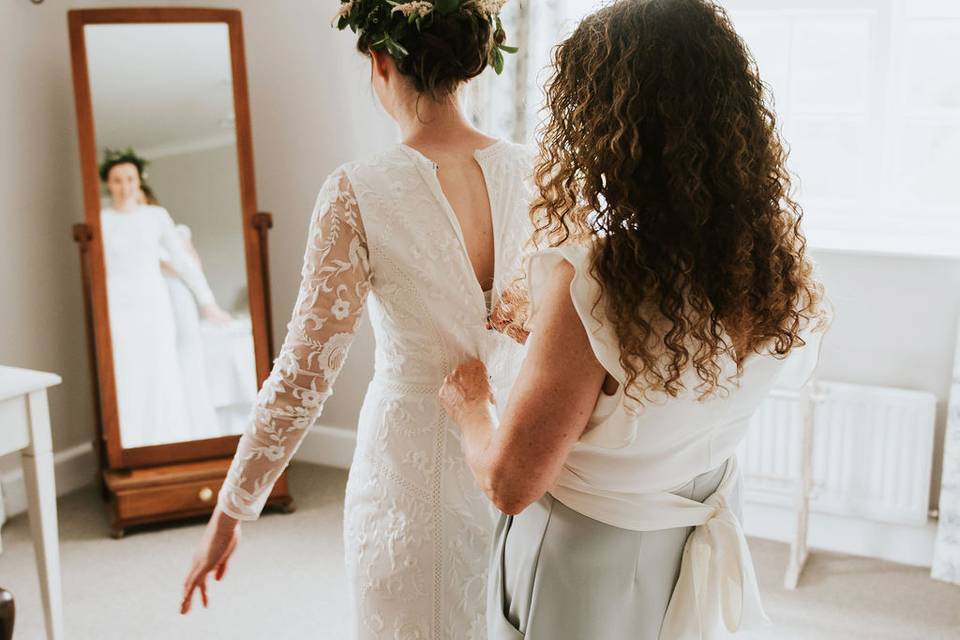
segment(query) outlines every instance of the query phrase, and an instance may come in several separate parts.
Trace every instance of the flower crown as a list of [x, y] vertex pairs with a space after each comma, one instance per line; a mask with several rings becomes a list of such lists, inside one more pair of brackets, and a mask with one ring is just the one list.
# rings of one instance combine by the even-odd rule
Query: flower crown
[[504, 53], [516, 53], [519, 49], [503, 44], [505, 34], [499, 14], [507, 0], [416, 0], [404, 2], [389, 0], [341, 0], [340, 8], [333, 18], [333, 26], [342, 31], [348, 27], [355, 33], [366, 33], [370, 39], [373, 50], [383, 50], [398, 61], [410, 54], [402, 44], [409, 37], [432, 25], [435, 15], [447, 15], [460, 10], [466, 11], [476, 19], [488, 21], [493, 29], [494, 46], [491, 50], [489, 63], [499, 75], [504, 69]]
[[137, 169], [142, 181], [147, 178], [146, 167], [150, 162], [138, 156], [131, 147], [121, 150], [112, 150], [107, 147], [104, 151], [104, 158], [98, 169], [101, 179], [105, 182], [110, 171], [113, 167], [119, 164], [133, 164]]

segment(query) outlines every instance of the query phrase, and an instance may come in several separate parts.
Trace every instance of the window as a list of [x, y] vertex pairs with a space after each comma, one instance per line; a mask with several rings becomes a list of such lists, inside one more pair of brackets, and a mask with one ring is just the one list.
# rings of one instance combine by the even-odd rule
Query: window
[[[797, 196], [805, 211], [805, 229], [813, 247], [836, 250], [960, 256], [960, 21], [960, 3], [953, 0], [723, 0], [735, 27], [755, 55], [763, 80], [770, 86], [783, 135], [791, 151], [788, 167], [796, 177]], [[529, 0], [511, 3], [505, 16], [511, 40], [518, 40], [522, 50], [501, 78], [486, 78], [475, 94], [475, 105], [481, 104], [479, 123], [498, 135], [531, 142], [539, 119], [550, 49], [585, 15], [601, 4], [593, 0]]]

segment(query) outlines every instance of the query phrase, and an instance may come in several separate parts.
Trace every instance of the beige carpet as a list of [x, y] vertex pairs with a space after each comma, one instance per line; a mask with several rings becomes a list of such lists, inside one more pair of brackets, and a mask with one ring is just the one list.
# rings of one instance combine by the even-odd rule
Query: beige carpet
[[[344, 471], [300, 464], [291, 469], [292, 490], [299, 508], [293, 515], [272, 513], [244, 528], [243, 540], [223, 583], [212, 585], [210, 609], [197, 608], [185, 618], [177, 614], [182, 580], [203, 524], [196, 522], [132, 532], [122, 540], [110, 540], [105, 510], [97, 492], [91, 486], [60, 500], [60, 517], [66, 626], [69, 640], [231, 639], [296, 640], [300, 638], [342, 640], [349, 638], [341, 538], [341, 503], [346, 476]], [[788, 593], [780, 587], [787, 551], [785, 545], [757, 540], [751, 542], [768, 610], [776, 625], [766, 632], [737, 636], [749, 640], [839, 639], [866, 638], [873, 640], [960, 639], [960, 588], [930, 580], [926, 570], [864, 559], [821, 553], [814, 553], [798, 591]], [[20, 515], [3, 528], [4, 553], [0, 554], [0, 584], [16, 593], [18, 611], [15, 640], [39, 640], [43, 637], [39, 595], [26, 517]]]

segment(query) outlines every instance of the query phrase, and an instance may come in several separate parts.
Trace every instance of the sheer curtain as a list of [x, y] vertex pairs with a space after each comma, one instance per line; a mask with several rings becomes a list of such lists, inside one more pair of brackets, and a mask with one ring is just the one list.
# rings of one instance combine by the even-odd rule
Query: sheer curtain
[[513, 0], [507, 4], [502, 13], [508, 44], [520, 47], [517, 54], [507, 55], [504, 73], [498, 77], [492, 73], [485, 74], [469, 85], [465, 99], [465, 103], [475, 125], [492, 135], [521, 143], [530, 143], [534, 141], [537, 126], [542, 118], [543, 88], [549, 78], [549, 62], [552, 48], [575, 27], [581, 18], [601, 3], [596, 0]]

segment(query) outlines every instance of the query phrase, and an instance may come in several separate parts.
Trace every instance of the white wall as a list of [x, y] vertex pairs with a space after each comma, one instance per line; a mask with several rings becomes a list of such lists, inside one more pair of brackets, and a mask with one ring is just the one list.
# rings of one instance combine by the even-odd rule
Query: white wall
[[[25, 0], [0, 3], [0, 132], [0, 298], [4, 302], [0, 322], [0, 362], [58, 371], [66, 381], [50, 398], [58, 451], [89, 439], [93, 428], [76, 251], [69, 237], [69, 226], [83, 218], [64, 4], [50, 1], [36, 7]], [[380, 148], [394, 140], [394, 129], [374, 105], [366, 61], [354, 52], [351, 36], [329, 29], [330, 3], [288, 0], [281, 4], [250, 0], [208, 0], [204, 5], [243, 8], [244, 16], [259, 207], [274, 214], [276, 225], [271, 237], [271, 276], [278, 344], [296, 295], [306, 227], [315, 196], [325, 176], [340, 163]], [[960, 263], [948, 260], [814, 253], [838, 315], [824, 350], [821, 374], [828, 379], [930, 390], [941, 399], [937, 454], [942, 447], [943, 417], [960, 301]], [[365, 326], [321, 422], [326, 425], [352, 429], [371, 369], [372, 337]], [[109, 6], [114, 2], [71, 2], [72, 7]], [[130, 5], [151, 5], [155, 2], [126, 2]], [[187, 7], [195, 2], [167, 2]]]
[[44, 6], [37, 8], [27, 2], [4, 2], [0, 6], [0, 127], [0, 250], [0, 358], [1, 364], [55, 371], [63, 376], [64, 383], [50, 392], [51, 415], [55, 425], [54, 446], [61, 449], [90, 438], [93, 410], [84, 332], [78, 256], [70, 232], [71, 225], [83, 219], [65, 17], [62, 9]]

